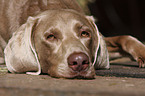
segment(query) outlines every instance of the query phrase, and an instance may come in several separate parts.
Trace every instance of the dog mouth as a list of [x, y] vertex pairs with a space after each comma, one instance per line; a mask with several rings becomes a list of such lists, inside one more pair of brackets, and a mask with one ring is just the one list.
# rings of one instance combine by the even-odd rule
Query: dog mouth
[[94, 79], [95, 78], [94, 75], [90, 74], [92, 75], [88, 75], [79, 73], [74, 75], [69, 75], [71, 76], [67, 79]]
[[92, 69], [94, 68], [89, 68], [83, 71], [77, 72], [78, 71], [69, 70], [65, 73], [66, 72], [62, 73], [60, 72], [58, 73], [48, 73], [48, 75], [54, 78], [58, 78], [69, 79], [95, 79], [95, 70]]
[[85, 70], [79, 72], [77, 71], [69, 70], [68, 73], [64, 74], [57, 74], [57, 76], [55, 77], [60, 78], [73, 79], [95, 79], [95, 70], [91, 67], [90, 67]]
[[71, 78], [66, 78], [69, 79], [83, 79], [90, 80], [95, 79], [94, 75], [93, 77], [87, 77], [79, 75]]
[[95, 79], [95, 75], [88, 75], [88, 76], [84, 74], [76, 74], [72, 75], [68, 75], [54, 76], [50, 76], [56, 78], [70, 79], [89, 79], [87, 80]]

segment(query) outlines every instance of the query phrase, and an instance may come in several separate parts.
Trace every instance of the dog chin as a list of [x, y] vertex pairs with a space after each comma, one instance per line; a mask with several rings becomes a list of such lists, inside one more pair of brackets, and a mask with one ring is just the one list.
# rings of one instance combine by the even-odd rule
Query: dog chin
[[70, 78], [67, 79], [95, 79], [95, 75], [87, 75], [89, 76], [85, 75], [81, 74], [83, 75], [79, 75], [73, 76]]
[[93, 73], [89, 74], [87, 73], [89, 72], [82, 72], [78, 73], [74, 72], [75, 73], [65, 74], [60, 74], [62, 75], [58, 74], [50, 74], [50, 76], [56, 78], [60, 78], [73, 79], [95, 79], [95, 73], [91, 74]]

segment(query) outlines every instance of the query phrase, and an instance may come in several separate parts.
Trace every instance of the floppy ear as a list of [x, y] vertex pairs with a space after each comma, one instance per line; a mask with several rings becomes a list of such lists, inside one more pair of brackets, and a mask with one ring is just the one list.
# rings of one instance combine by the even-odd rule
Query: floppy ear
[[103, 37], [99, 31], [96, 24], [95, 23], [95, 18], [94, 20], [93, 16], [87, 16], [87, 18], [91, 24], [92, 24], [94, 28], [94, 32], [92, 38], [92, 49], [93, 53], [92, 51], [94, 59], [93, 65], [95, 68], [96, 69], [103, 69], [101, 68], [105, 69], [109, 69], [110, 68], [108, 51]]
[[5, 55], [5, 59], [6, 65], [9, 71], [13, 73], [27, 72], [27, 74], [35, 75], [39, 75], [41, 72], [41, 67], [39, 62], [38, 57], [35, 50], [32, 45], [31, 41], [31, 37], [33, 29], [33, 28], [36, 24], [38, 20], [38, 18], [34, 17], [29, 17], [26, 23], [21, 26], [13, 35], [11, 39], [9, 41], [4, 51]]

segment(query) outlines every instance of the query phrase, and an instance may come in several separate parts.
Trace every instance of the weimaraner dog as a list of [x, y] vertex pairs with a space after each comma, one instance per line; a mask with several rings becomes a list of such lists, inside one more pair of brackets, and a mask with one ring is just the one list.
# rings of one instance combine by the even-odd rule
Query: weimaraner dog
[[133, 58], [139, 63], [139, 67], [144, 67], [145, 54], [145, 46], [139, 41], [135, 38], [130, 36], [122, 36], [110, 37], [104, 38], [98, 30], [94, 22], [96, 22], [92, 16], [86, 16], [85, 14], [75, 0], [0, 0], [0, 54], [1, 58], [0, 59], [1, 63], [5, 63], [9, 71], [13, 73], [25, 73], [27, 74], [38, 75], [42, 73], [46, 73], [53, 77], [72, 78], [94, 78], [96, 69], [110, 69], [109, 60], [109, 53], [111, 58], [116, 58], [124, 56], [128, 56]]

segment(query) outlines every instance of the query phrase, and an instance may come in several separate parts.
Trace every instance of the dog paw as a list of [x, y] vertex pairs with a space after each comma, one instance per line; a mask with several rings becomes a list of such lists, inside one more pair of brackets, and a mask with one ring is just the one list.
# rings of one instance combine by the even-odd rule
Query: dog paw
[[139, 65], [139, 68], [144, 68], [145, 66], [145, 60], [141, 57], [139, 57], [137, 61]]

